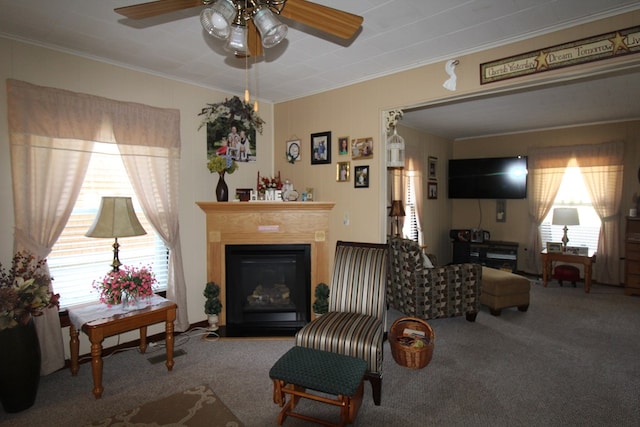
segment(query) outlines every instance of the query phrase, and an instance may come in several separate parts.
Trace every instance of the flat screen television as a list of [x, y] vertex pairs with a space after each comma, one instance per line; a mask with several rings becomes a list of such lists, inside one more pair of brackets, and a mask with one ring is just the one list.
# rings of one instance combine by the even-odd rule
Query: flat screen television
[[515, 156], [513, 157], [490, 158], [456, 159], [449, 160], [448, 179], [448, 198], [453, 199], [525, 199], [527, 194], [527, 156]]

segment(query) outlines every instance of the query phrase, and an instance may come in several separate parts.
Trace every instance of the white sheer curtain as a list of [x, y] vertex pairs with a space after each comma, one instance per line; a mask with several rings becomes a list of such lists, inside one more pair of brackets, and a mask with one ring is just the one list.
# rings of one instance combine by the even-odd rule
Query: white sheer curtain
[[[416, 169], [413, 158], [408, 158], [408, 171], [404, 171], [405, 180], [407, 181], [411, 180], [411, 187], [414, 193], [414, 204], [416, 212], [416, 227], [418, 231], [418, 242], [420, 246], [424, 246], [424, 238], [421, 218], [422, 212], [423, 191], [422, 180], [423, 178], [421, 173]], [[403, 192], [404, 196], [403, 204], [407, 207], [406, 193]]]
[[552, 207], [563, 177], [569, 159], [560, 153], [556, 156], [551, 154], [545, 149], [531, 149], [528, 155], [528, 165], [529, 193], [527, 198], [528, 202], [530, 223], [529, 241], [530, 249], [526, 257], [527, 265], [530, 271], [538, 274], [542, 273], [542, 264], [540, 254], [542, 246], [539, 228], [542, 222]]
[[623, 178], [624, 144], [620, 142], [611, 143], [580, 147], [576, 157], [594, 208], [602, 222], [598, 244], [596, 265], [594, 278], [601, 283], [620, 284], [620, 248], [619, 243], [621, 214], [620, 210]]
[[[100, 132], [104, 124], [111, 124], [114, 135], [121, 135], [119, 143], [131, 148], [135, 144], [141, 144], [150, 158], [147, 170], [140, 172], [163, 178], [155, 181], [162, 189], [154, 188], [153, 194], [138, 194], [140, 188], [133, 184], [140, 199], [159, 197], [174, 203], [177, 198], [177, 183], [166, 183], [178, 178], [178, 163], [180, 147], [179, 132], [179, 114], [177, 110], [155, 108], [139, 104], [119, 102], [104, 98], [57, 89], [38, 86], [24, 82], [7, 79], [9, 132], [11, 148], [15, 219], [15, 249], [31, 249], [39, 257], [46, 257], [66, 224], [82, 183], [91, 154], [93, 141], [113, 142], [108, 132]], [[170, 264], [171, 278], [167, 295], [173, 295], [178, 306], [186, 308], [186, 289], [182, 265], [177, 224], [177, 211], [174, 207], [158, 211], [166, 202], [145, 203], [152, 221], [171, 249]], [[37, 325], [42, 355], [42, 374], [49, 373], [64, 366], [64, 354], [58, 312], [53, 310], [39, 319]], [[186, 310], [180, 310], [178, 329], [188, 326]], [[155, 156], [165, 156], [165, 160], [158, 161]]]
[[597, 252], [597, 259], [595, 271], [595, 279], [602, 283], [618, 284], [620, 279], [619, 265], [619, 249], [620, 211], [624, 144], [620, 142], [598, 144], [536, 148], [529, 151], [528, 163], [530, 188], [528, 199], [531, 224], [530, 235], [530, 245], [534, 249], [528, 252], [527, 262], [533, 272], [540, 274], [542, 270], [541, 260], [539, 254], [542, 249], [539, 227], [543, 218], [547, 215], [553, 204], [566, 168], [570, 162], [576, 162], [589, 190], [594, 208], [602, 220], [602, 224]]

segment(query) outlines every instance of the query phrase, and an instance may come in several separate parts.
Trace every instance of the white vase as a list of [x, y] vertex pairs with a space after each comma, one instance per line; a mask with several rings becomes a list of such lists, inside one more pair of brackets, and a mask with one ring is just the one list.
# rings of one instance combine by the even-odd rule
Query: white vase
[[212, 315], [208, 315], [208, 322], [210, 326], [209, 326], [208, 330], [213, 331], [215, 331], [219, 329], [218, 325], [217, 324], [219, 319], [217, 314], [210, 314]]

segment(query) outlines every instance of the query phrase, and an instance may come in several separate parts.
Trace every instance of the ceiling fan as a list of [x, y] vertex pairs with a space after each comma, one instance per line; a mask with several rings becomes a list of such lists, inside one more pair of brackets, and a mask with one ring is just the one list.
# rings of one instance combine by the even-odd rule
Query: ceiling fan
[[213, 36], [227, 41], [226, 47], [240, 57], [252, 55], [260, 57], [263, 53], [263, 47], [273, 47], [286, 37], [287, 27], [278, 20], [275, 15], [279, 15], [339, 38], [347, 40], [353, 37], [363, 23], [363, 17], [304, 0], [158, 0], [150, 2], [117, 8], [114, 11], [130, 19], [143, 19], [194, 7], [205, 6], [200, 15], [200, 20], [205, 30]]

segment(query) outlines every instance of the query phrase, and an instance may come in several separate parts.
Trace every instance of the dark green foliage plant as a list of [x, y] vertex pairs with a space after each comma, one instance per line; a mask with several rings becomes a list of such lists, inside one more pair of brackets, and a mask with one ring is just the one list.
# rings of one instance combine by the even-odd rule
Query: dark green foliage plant
[[221, 302], [219, 298], [220, 292], [220, 286], [213, 282], [208, 282], [205, 287], [203, 294], [206, 298], [204, 308], [207, 315], [219, 314], [223, 307]]
[[328, 312], [328, 299], [330, 290], [328, 286], [324, 283], [320, 283], [316, 286], [314, 296], [315, 294], [315, 300], [313, 304], [313, 309], [314, 313], [319, 314], [324, 314]]

